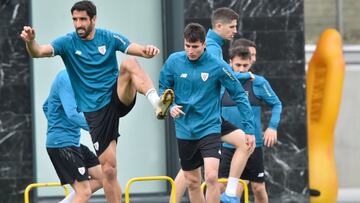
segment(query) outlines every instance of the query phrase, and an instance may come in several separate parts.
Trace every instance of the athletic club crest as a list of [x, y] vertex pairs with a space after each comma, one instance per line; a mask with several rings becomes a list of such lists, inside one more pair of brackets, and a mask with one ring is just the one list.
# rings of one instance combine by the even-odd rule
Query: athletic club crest
[[209, 73], [201, 73], [201, 78], [204, 82], [208, 79]]
[[103, 55], [105, 55], [106, 51], [106, 46], [104, 45], [105, 46], [100, 46], [98, 47], [98, 51]]
[[81, 175], [84, 175], [85, 173], [85, 167], [79, 167], [78, 170]]

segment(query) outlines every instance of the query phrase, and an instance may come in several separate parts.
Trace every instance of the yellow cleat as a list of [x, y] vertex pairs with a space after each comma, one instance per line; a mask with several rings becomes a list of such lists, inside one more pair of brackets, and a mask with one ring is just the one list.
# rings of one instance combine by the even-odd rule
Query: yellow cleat
[[160, 98], [159, 104], [157, 109], [156, 110], [156, 115], [157, 119], [164, 119], [167, 115], [168, 110], [171, 104], [173, 103], [174, 99], [174, 93], [172, 89], [166, 89], [163, 93], [161, 97]]

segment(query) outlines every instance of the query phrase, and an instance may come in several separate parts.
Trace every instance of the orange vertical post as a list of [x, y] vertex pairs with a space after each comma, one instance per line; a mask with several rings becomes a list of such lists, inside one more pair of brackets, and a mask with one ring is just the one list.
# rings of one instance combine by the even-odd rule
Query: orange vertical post
[[336, 164], [334, 156], [334, 131], [339, 111], [342, 94], [342, 90], [345, 71], [345, 63], [342, 48], [342, 40], [340, 34], [334, 29], [327, 29], [321, 34], [315, 51], [309, 63], [306, 84], [307, 86], [306, 93], [308, 136], [309, 170], [309, 185], [310, 189], [318, 191], [319, 195], [310, 197], [310, 203], [335, 203], [337, 198], [338, 182], [336, 171]]

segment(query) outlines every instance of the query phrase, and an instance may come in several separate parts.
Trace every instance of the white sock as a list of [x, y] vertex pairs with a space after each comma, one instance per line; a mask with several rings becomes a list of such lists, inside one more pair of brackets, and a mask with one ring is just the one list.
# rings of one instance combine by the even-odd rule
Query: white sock
[[59, 202], [60, 203], [71, 203], [73, 199], [74, 199], [76, 194], [74, 190], [72, 190], [67, 197], [66, 197]]
[[155, 109], [157, 108], [160, 100], [160, 97], [159, 97], [155, 88], [153, 88], [149, 89], [146, 93], [146, 95], [145, 95], [154, 108]]
[[225, 192], [228, 196], [234, 196], [232, 197], [236, 196], [236, 191], [238, 184], [239, 180], [238, 178], [230, 177], [229, 176]]

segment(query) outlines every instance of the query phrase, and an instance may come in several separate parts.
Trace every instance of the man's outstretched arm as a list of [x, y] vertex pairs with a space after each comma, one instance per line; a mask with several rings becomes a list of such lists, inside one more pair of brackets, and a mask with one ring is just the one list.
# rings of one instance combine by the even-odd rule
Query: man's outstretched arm
[[127, 53], [128, 54], [136, 56], [138, 56], [146, 58], [151, 58], [159, 54], [160, 52], [159, 48], [153, 45], [140, 45], [136, 43], [131, 43], [128, 48]]
[[32, 27], [28, 26], [24, 26], [21, 35], [20, 33], [21, 38], [25, 41], [27, 50], [29, 54], [33, 57], [37, 58], [42, 57], [49, 57], [53, 55], [53, 48], [50, 44], [44, 45], [39, 45], [35, 40], [35, 31]]

